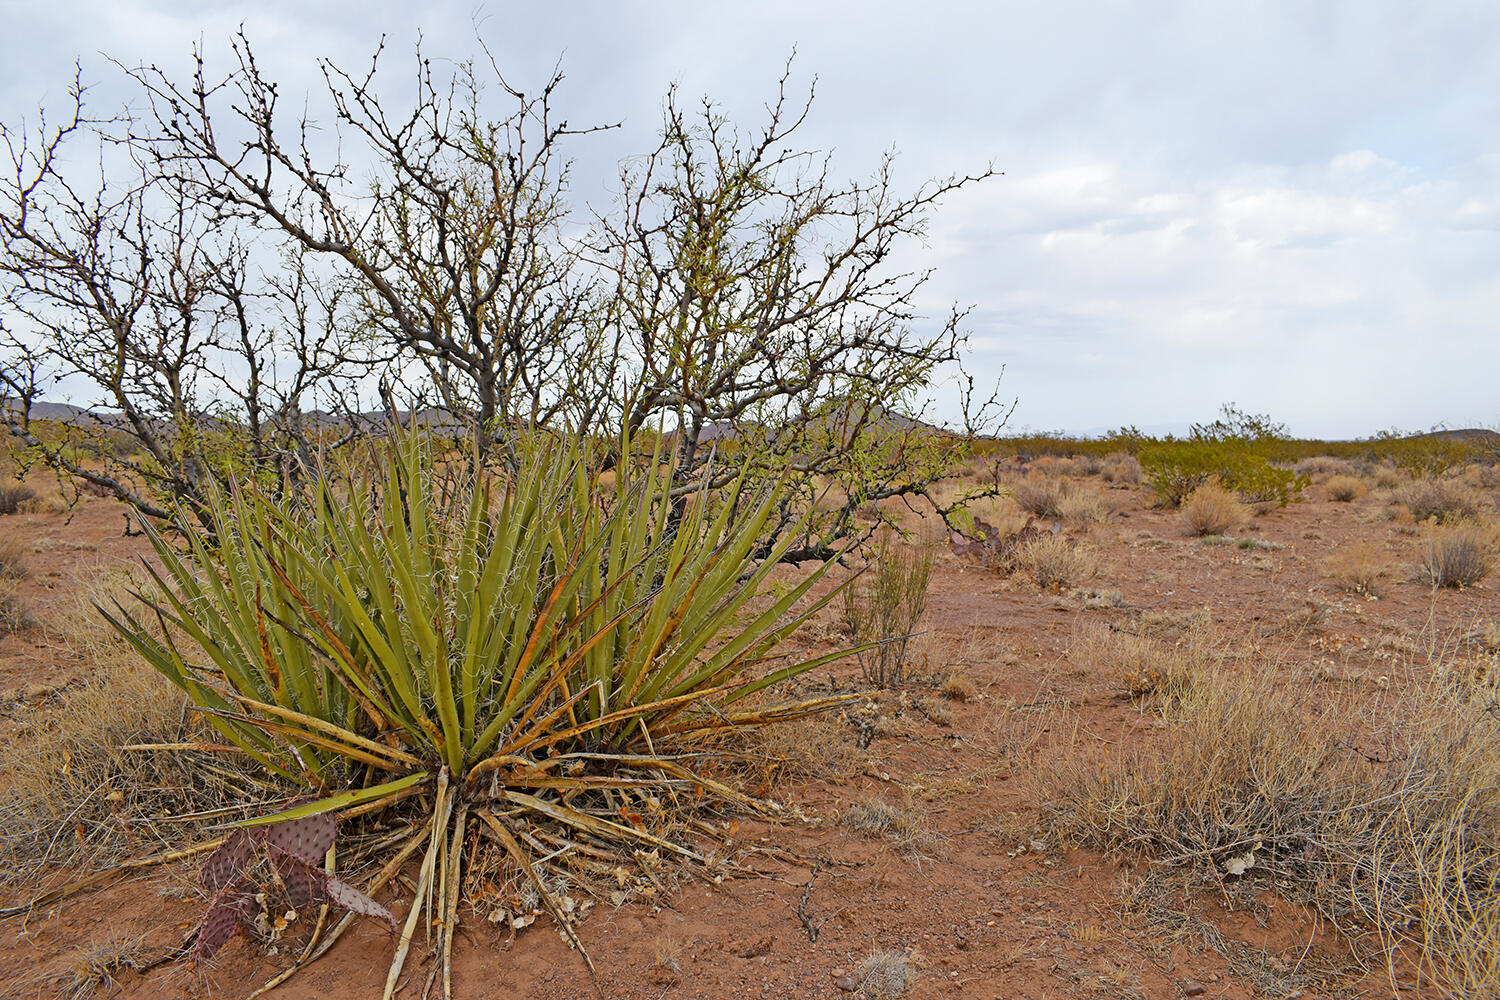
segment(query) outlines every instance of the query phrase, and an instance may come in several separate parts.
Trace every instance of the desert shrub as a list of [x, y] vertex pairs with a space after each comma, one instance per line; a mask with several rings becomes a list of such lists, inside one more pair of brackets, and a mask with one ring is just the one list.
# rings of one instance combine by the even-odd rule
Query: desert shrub
[[1323, 562], [1323, 572], [1338, 589], [1361, 596], [1378, 596], [1382, 580], [1389, 575], [1391, 567], [1390, 559], [1382, 548], [1367, 541], [1338, 550]]
[[1097, 524], [1107, 523], [1117, 512], [1098, 492], [1088, 488], [1076, 488], [1063, 498], [1060, 507], [1061, 514], [1063, 519], [1081, 528], [1087, 528]]
[[1177, 507], [1199, 487], [1213, 479], [1248, 502], [1285, 505], [1299, 498], [1309, 482], [1309, 477], [1275, 463], [1289, 458], [1292, 443], [1284, 426], [1273, 422], [1268, 416], [1247, 414], [1230, 404], [1222, 408], [1220, 418], [1209, 424], [1193, 425], [1189, 439], [1157, 441], [1135, 450], [1147, 481], [1166, 506]]
[[1105, 482], [1136, 486], [1141, 480], [1141, 466], [1135, 456], [1124, 452], [1114, 452], [1104, 458], [1102, 466], [1102, 477]]
[[859, 646], [868, 646], [857, 653], [865, 680], [882, 688], [901, 683], [906, 663], [909, 641], [925, 606], [936, 555], [931, 546], [902, 544], [887, 534], [877, 546], [864, 579], [856, 581], [843, 590], [845, 622], [849, 633]]
[[1388, 464], [1381, 464], [1376, 466], [1372, 473], [1375, 485], [1378, 489], [1395, 490], [1409, 482], [1409, 478], [1393, 466]]
[[1291, 470], [1276, 466], [1240, 445], [1221, 442], [1186, 441], [1163, 443], [1143, 448], [1139, 455], [1144, 477], [1163, 503], [1171, 507], [1178, 507], [1198, 488], [1212, 480], [1237, 493], [1248, 502], [1268, 502], [1284, 505], [1299, 497], [1309, 481]]
[[1348, 503], [1364, 495], [1365, 490], [1362, 481], [1348, 475], [1337, 475], [1328, 479], [1324, 485], [1330, 499], [1335, 502]]
[[1293, 467], [1293, 472], [1308, 477], [1313, 483], [1321, 483], [1333, 477], [1350, 475], [1353, 467], [1348, 460], [1325, 455], [1309, 457], [1298, 461]]
[[1100, 672], [1113, 677], [1130, 697], [1142, 698], [1150, 696], [1170, 702], [1180, 699], [1200, 677], [1212, 675], [1224, 661], [1227, 648], [1221, 635], [1207, 622], [1190, 622], [1184, 633], [1171, 642], [1089, 620], [1076, 628], [1069, 642], [1068, 657], [1075, 666]]
[[1083, 478], [1100, 474], [1103, 466], [1102, 459], [1095, 455], [1081, 454], [1073, 456], [1064, 462], [1058, 465], [1058, 470], [1063, 474], [1072, 478]]
[[1409, 509], [1415, 520], [1420, 521], [1432, 520], [1439, 524], [1445, 524], [1477, 517], [1480, 511], [1479, 501], [1459, 480], [1424, 478], [1407, 482], [1395, 491], [1395, 499]]
[[0, 515], [12, 515], [20, 512], [38, 496], [33, 488], [24, 484], [0, 484]]
[[1421, 562], [1423, 570], [1433, 587], [1460, 588], [1476, 584], [1488, 574], [1493, 560], [1493, 538], [1490, 532], [1471, 526], [1440, 531], [1427, 539], [1421, 547]]
[[1099, 572], [1097, 560], [1091, 551], [1064, 535], [1044, 532], [1035, 536], [1017, 546], [1016, 559], [1018, 568], [1030, 575], [1038, 587], [1044, 590], [1064, 590], [1094, 578]]
[[1223, 535], [1239, 525], [1243, 519], [1243, 508], [1237, 497], [1214, 482], [1208, 482], [1199, 487], [1185, 499], [1181, 506], [1180, 519], [1186, 531], [1193, 536]]
[[1031, 476], [1015, 485], [1011, 492], [1015, 503], [1025, 512], [1035, 517], [1050, 520], [1061, 520], [1064, 515], [1064, 505], [1073, 492], [1072, 487], [1064, 480], [1058, 477], [1044, 474]]
[[[700, 862], [704, 856], [680, 842], [684, 810], [719, 806], [771, 810], [705, 773], [721, 755], [685, 763], [682, 753], [716, 734], [806, 715], [831, 701], [746, 701], [842, 654], [806, 659], [776, 657], [779, 643], [837, 595], [803, 601], [830, 564], [772, 592], [766, 580], [802, 527], [771, 537], [769, 526], [787, 498], [777, 486], [754, 493], [736, 484], [675, 504], [671, 463], [618, 464], [611, 484], [599, 480], [580, 442], [517, 440], [518, 466], [501, 479], [437, 461], [421, 439], [412, 434], [381, 449], [365, 481], [342, 493], [327, 474], [306, 485], [312, 496], [290, 505], [255, 488], [209, 498], [213, 542], [187, 522], [181, 543], [150, 532], [163, 571], [154, 606], [170, 628], [161, 640], [139, 626], [134, 613], [119, 609], [110, 617], [144, 657], [203, 710], [220, 738], [267, 776], [311, 793], [312, 801], [262, 820], [278, 824], [357, 806], [377, 815], [399, 802], [429, 821], [385, 845], [388, 852], [426, 848], [412, 897], [430, 901], [407, 918], [452, 921], [463, 896], [473, 901], [503, 863], [541, 899], [576, 945], [572, 919], [557, 908], [548, 888], [600, 878], [600, 859], [613, 857], [609, 891], [619, 893], [655, 877], [640, 868], [640, 850]], [[589, 865], [571, 865], [566, 848], [579, 835], [590, 841]], [[398, 947], [390, 976], [398, 977], [407, 949]]]
[[1473, 998], [1493, 996], [1500, 983], [1500, 893], [1500, 729], [1488, 711], [1492, 696], [1433, 680], [1398, 703], [1313, 698], [1305, 687], [1279, 687], [1272, 664], [1257, 669], [1200, 677], [1171, 713], [1169, 724], [1148, 743], [1110, 754], [1080, 741], [1041, 761], [1034, 772], [1045, 828], [1060, 839], [1185, 867], [1216, 888], [1240, 879], [1268, 886], [1315, 906], [1335, 925], [1352, 932], [1356, 922], [1375, 927], [1386, 951], [1411, 956], [1436, 994]]

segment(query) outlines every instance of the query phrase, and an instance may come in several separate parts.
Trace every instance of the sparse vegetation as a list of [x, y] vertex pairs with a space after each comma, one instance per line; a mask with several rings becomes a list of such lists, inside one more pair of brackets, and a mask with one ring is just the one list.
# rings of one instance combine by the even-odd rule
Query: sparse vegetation
[[865, 957], [856, 967], [852, 975], [853, 984], [861, 1000], [895, 1000], [907, 994], [911, 980], [909, 961], [903, 953], [889, 950], [878, 950]]
[[931, 857], [939, 847], [939, 839], [920, 809], [911, 803], [899, 807], [879, 798], [868, 798], [849, 805], [843, 813], [842, 824], [863, 836], [885, 839], [893, 843], [902, 854], [919, 857]]
[[[1500, 968], [1491, 960], [1500, 944], [1500, 900], [1493, 888], [1499, 878], [1500, 732], [1487, 717], [1488, 694], [1432, 683], [1394, 705], [1320, 702], [1314, 718], [1306, 690], [1280, 687], [1269, 668], [1200, 677], [1181, 701], [1171, 724], [1150, 746], [1105, 757], [1080, 744], [1055, 757], [1038, 780], [1052, 834], [1114, 851], [1138, 853], [1184, 868], [1205, 885], [1273, 884], [1315, 905], [1334, 925], [1351, 930], [1357, 920], [1375, 926], [1388, 952], [1412, 958], [1432, 987], [1459, 997], [1487, 997], [1500, 985]], [[1382, 752], [1350, 753], [1374, 740]]]
[[1070, 662], [1117, 678], [1124, 692], [1133, 698], [1151, 697], [1167, 703], [1178, 701], [1192, 689], [1197, 679], [1212, 676], [1224, 662], [1226, 654], [1223, 636], [1206, 621], [1190, 623], [1185, 632], [1170, 642], [1115, 626], [1088, 621], [1076, 629], [1069, 643], [1068, 654]]

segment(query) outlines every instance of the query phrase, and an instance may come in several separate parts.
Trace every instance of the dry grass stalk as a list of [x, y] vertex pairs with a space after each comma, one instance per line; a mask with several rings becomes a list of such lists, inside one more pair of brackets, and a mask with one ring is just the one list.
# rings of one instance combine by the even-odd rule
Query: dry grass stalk
[[856, 581], [843, 590], [845, 624], [857, 644], [878, 644], [860, 652], [858, 656], [865, 680], [880, 687], [889, 687], [900, 683], [905, 670], [910, 639], [924, 610], [935, 561], [934, 546], [925, 542], [914, 545], [900, 544], [888, 534], [879, 542], [863, 580]]
[[886, 839], [894, 844], [902, 854], [913, 857], [932, 857], [940, 845], [940, 839], [924, 815], [911, 803], [898, 807], [882, 799], [868, 798], [850, 805], [845, 811], [841, 821], [844, 826], [867, 837]]
[[1235, 528], [1244, 520], [1244, 507], [1236, 495], [1213, 481], [1200, 486], [1183, 501], [1180, 517], [1185, 530], [1192, 536], [1225, 535]]
[[[199, 748], [199, 740], [211, 741], [187, 713], [179, 692], [145, 665], [104, 666], [87, 684], [64, 695], [59, 706], [36, 719], [0, 750], [0, 769], [8, 778], [7, 794], [0, 798], [0, 884], [12, 888], [32, 886], [52, 867], [103, 867], [130, 854], [143, 855], [177, 845], [198, 826], [240, 818], [286, 794], [286, 788], [271, 790], [236, 770], [235, 758]], [[161, 744], [176, 748], [163, 751], [125, 748]]]
[[861, 1000], [894, 1000], [907, 994], [912, 979], [908, 960], [904, 954], [889, 950], [877, 950], [861, 961], [852, 972], [852, 982]]

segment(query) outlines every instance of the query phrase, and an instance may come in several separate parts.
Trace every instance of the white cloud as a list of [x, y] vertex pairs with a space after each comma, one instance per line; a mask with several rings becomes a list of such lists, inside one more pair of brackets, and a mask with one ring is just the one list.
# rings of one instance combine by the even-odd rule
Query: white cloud
[[[1235, 10], [1185, 1], [1155, 5], [826, 3], [778, 1], [726, 9], [702, 4], [508, 6], [481, 11], [484, 36], [516, 82], [534, 84], [564, 55], [562, 103], [573, 122], [624, 121], [625, 129], [578, 145], [580, 198], [605, 198], [616, 157], [651, 143], [665, 86], [676, 80], [687, 97], [709, 92], [752, 128], [793, 45], [799, 48], [794, 87], [817, 75], [819, 99], [802, 141], [834, 153], [834, 170], [863, 175], [883, 149], [899, 149], [898, 175], [909, 182], [993, 163], [1007, 174], [951, 198], [907, 263], [940, 267], [923, 305], [936, 316], [951, 302], [973, 303], [974, 364], [989, 373], [1008, 363], [1007, 390], [1021, 396], [1020, 422], [1072, 429], [1203, 420], [1227, 400], [1272, 413], [1302, 433], [1351, 434], [1444, 421], [1500, 423], [1494, 378], [1500, 359], [1500, 35], [1500, 5], [1276, 2]], [[317, 55], [360, 65], [387, 30], [395, 97], [418, 29], [433, 56], [471, 55], [470, 4], [210, 4], [94, 1], [1, 5], [9, 28], [0, 41], [0, 116], [8, 121], [64, 91], [70, 60], [84, 55], [96, 80], [110, 76], [94, 51], [184, 67], [194, 39], [221, 55], [239, 19], [293, 96], [318, 85]]]

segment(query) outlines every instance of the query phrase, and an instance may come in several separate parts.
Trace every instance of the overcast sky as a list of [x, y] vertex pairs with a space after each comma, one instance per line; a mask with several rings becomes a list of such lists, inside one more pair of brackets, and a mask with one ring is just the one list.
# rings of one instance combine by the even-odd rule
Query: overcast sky
[[101, 52], [126, 63], [154, 62], [185, 77], [195, 40], [224, 71], [228, 36], [240, 21], [288, 99], [318, 86], [317, 57], [357, 66], [386, 32], [397, 80], [419, 32], [430, 55], [461, 59], [476, 53], [473, 22], [514, 86], [536, 89], [559, 60], [567, 77], [558, 101], [572, 124], [620, 122], [623, 128], [578, 145], [577, 199], [605, 203], [616, 159], [651, 146], [667, 86], [716, 99], [734, 119], [753, 125], [795, 45], [794, 84], [818, 86], [803, 144], [832, 153], [836, 173], [864, 177], [887, 149], [897, 150], [903, 182], [993, 165], [1005, 174], [949, 199], [910, 260], [938, 267], [921, 304], [936, 319], [953, 301], [972, 306], [970, 367], [1020, 400], [1011, 426], [1093, 432], [1127, 423], [1164, 431], [1213, 417], [1222, 402], [1273, 415], [1302, 436], [1364, 436], [1381, 429], [1500, 423], [1500, 3], [1477, 3], [1090, 3], [698, 2], [446, 3], [344, 2], [176, 3], [147, 0], [0, 0], [0, 116], [11, 123], [64, 96], [77, 57], [103, 105], [127, 94]]

